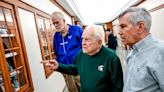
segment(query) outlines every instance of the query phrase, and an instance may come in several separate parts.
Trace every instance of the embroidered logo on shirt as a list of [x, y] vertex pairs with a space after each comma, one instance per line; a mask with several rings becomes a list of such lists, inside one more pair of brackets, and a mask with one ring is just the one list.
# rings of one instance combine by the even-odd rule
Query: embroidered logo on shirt
[[99, 65], [98, 67], [98, 71], [103, 72], [103, 68], [104, 66], [103, 65]]
[[73, 38], [72, 37], [72, 35], [68, 36], [69, 39]]
[[140, 70], [140, 68], [137, 68], [137, 72], [141, 71]]
[[60, 45], [64, 45], [69, 43], [66, 41], [67, 42], [60, 43]]

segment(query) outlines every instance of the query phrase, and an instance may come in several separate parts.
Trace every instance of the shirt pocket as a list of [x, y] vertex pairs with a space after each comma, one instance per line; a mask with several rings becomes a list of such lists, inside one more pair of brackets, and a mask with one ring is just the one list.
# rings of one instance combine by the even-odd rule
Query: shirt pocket
[[137, 86], [135, 87], [139, 86], [143, 86], [144, 84], [144, 82], [146, 78], [147, 74], [147, 70], [145, 65], [140, 65], [142, 66], [137, 65], [134, 69], [133, 75], [134, 74], [132, 78], [135, 78], [133, 79], [134, 81], [134, 86]]

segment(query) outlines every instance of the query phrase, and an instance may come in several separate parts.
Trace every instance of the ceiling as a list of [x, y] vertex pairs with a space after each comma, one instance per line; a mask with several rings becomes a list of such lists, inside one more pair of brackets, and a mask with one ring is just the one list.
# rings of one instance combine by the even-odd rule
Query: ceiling
[[59, 8], [56, 7], [53, 2], [57, 2], [61, 6], [72, 16], [76, 16], [79, 21], [84, 25], [95, 24], [99, 24], [111, 21], [117, 17], [120, 12], [121, 12], [130, 6], [142, 0], [20, 0], [27, 3], [49, 14], [53, 14], [51, 13], [55, 10], [59, 10], [60, 12]]
[[79, 20], [84, 24], [88, 25], [89, 24], [99, 24], [111, 21], [117, 17], [120, 12], [121, 12], [127, 8], [140, 1], [142, 0], [56, 0], [56, 2], [58, 2], [61, 6], [65, 8], [66, 11], [70, 11], [73, 10], [72, 14], [76, 14], [74, 15], [78, 16]]
[[[143, 1], [147, 1], [139, 5], [139, 7], [144, 7], [148, 9], [148, 10], [152, 8], [153, 6], [157, 6], [163, 4], [164, 4], [164, 0], [20, 0], [31, 5], [49, 14], [53, 14], [51, 13], [55, 10], [63, 12], [52, 2], [57, 2], [61, 6], [72, 16], [76, 16], [79, 21], [84, 25], [95, 24], [101, 24], [112, 21], [123, 11], [129, 7], [137, 4]], [[71, 20], [70, 21], [71, 23]]]

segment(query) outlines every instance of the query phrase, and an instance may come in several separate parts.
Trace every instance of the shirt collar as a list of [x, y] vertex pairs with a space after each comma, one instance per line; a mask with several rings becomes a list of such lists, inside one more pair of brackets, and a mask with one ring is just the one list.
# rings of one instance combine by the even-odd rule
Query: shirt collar
[[153, 43], [153, 38], [151, 34], [150, 34], [147, 36], [146, 37], [135, 44], [134, 44], [132, 48], [133, 48], [133, 50], [137, 51], [137, 52], [142, 50], [146, 48], [147, 47], [151, 46]]

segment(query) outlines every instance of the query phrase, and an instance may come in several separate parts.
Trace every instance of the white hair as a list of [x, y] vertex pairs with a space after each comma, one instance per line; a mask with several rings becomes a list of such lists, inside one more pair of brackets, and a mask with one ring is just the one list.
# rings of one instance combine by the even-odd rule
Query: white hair
[[85, 28], [88, 29], [92, 28], [94, 32], [94, 34], [93, 34], [96, 40], [101, 40], [102, 41], [102, 45], [105, 45], [105, 34], [103, 28], [100, 26], [94, 25], [92, 25]]
[[57, 16], [64, 20], [65, 20], [64, 15], [60, 12], [58, 11], [56, 11], [51, 14], [51, 18], [53, 18]]

